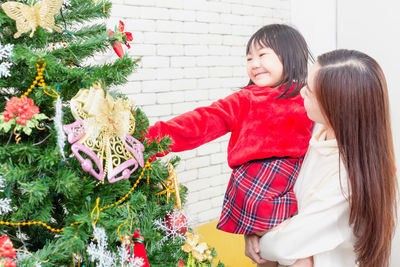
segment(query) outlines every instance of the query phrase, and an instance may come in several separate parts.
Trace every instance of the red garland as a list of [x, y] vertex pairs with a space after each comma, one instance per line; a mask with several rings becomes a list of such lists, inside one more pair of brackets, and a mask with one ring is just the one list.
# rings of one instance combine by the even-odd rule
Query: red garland
[[39, 113], [39, 107], [34, 105], [34, 101], [26, 96], [21, 97], [23, 98], [13, 97], [6, 103], [6, 107], [4, 112], [3, 113], [5, 123], [14, 118], [16, 118], [16, 123], [23, 125], [26, 125], [27, 121], [31, 119], [34, 115]]
[[131, 44], [127, 43], [133, 40], [133, 37], [131, 33], [129, 32], [124, 32], [124, 28], [125, 26], [123, 22], [121, 21], [119, 21], [119, 25], [115, 32], [111, 30], [109, 30], [109, 37], [113, 36], [114, 35], [117, 40], [115, 40], [113, 44], [113, 48], [116, 53], [119, 57], [123, 57], [124, 56], [124, 52], [122, 46], [122, 42], [125, 42], [125, 44], [130, 50], [130, 45]]

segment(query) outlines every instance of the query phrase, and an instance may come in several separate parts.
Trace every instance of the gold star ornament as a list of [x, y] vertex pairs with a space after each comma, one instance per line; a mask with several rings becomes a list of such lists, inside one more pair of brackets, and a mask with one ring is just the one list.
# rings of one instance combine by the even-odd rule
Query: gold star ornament
[[164, 182], [160, 181], [164, 189], [156, 194], [157, 195], [161, 195], [166, 194], [167, 202], [168, 203], [171, 194], [174, 193], [175, 195], [175, 207], [180, 210], [182, 206], [181, 205], [180, 193], [179, 192], [180, 189], [178, 184], [177, 175], [172, 164], [168, 162], [168, 168], [169, 176]]

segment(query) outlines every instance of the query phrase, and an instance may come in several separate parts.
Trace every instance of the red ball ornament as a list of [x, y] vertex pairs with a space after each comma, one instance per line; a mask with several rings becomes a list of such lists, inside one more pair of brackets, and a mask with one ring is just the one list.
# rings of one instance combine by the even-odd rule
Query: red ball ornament
[[188, 224], [187, 218], [185, 216], [182, 212], [178, 210], [174, 210], [174, 211], [165, 217], [166, 223], [167, 226], [170, 231], [174, 233], [178, 233], [183, 235], [187, 232]]

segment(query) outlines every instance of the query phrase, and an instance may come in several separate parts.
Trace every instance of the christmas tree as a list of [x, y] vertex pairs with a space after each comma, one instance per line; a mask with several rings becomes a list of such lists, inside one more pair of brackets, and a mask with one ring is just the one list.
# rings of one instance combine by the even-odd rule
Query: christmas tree
[[[146, 115], [125, 96], [108, 88], [125, 83], [128, 75], [137, 67], [138, 59], [133, 59], [124, 54], [124, 45], [128, 46], [133, 37], [124, 27], [123, 21], [113, 29], [107, 29], [104, 20], [108, 18], [112, 3], [105, 1], [83, 0], [47, 0], [31, 1], [0, 2], [0, 134], [0, 235], [0, 265], [11, 266], [15, 262], [20, 266], [172, 266], [210, 266], [215, 252], [204, 243], [198, 244], [198, 235], [188, 232], [187, 220], [180, 210], [180, 201], [184, 202], [186, 188], [177, 184], [177, 178], [173, 168], [178, 162], [179, 158], [150, 162], [154, 155], [168, 149], [169, 139], [149, 141], [143, 137], [149, 125]], [[97, 53], [106, 51], [112, 47], [116, 51], [115, 62], [107, 64], [87, 64], [88, 60]]]

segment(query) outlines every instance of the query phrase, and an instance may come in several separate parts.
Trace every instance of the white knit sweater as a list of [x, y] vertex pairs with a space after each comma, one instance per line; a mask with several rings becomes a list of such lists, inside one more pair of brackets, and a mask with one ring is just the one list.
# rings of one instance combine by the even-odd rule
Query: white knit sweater
[[291, 265], [298, 259], [314, 256], [314, 267], [355, 267], [356, 256], [353, 250], [354, 236], [348, 223], [349, 219], [349, 203], [346, 199], [348, 192], [347, 176], [343, 164], [339, 164], [339, 154], [336, 140], [325, 140], [326, 132], [322, 125], [316, 125], [313, 136], [310, 141], [310, 145], [295, 185], [294, 190], [298, 203], [298, 214], [284, 222], [263, 236], [260, 241], [261, 251], [261, 257], [273, 261], [277, 261], [282, 265]]

